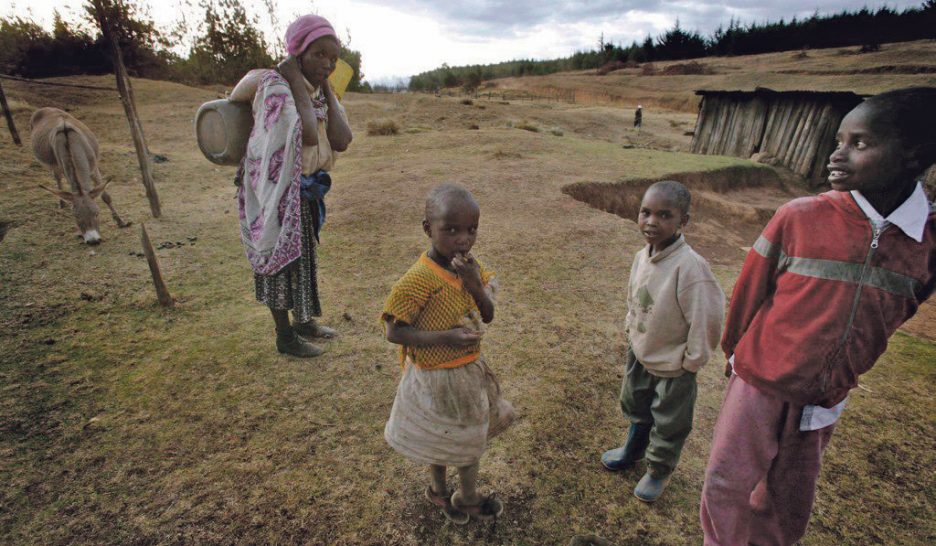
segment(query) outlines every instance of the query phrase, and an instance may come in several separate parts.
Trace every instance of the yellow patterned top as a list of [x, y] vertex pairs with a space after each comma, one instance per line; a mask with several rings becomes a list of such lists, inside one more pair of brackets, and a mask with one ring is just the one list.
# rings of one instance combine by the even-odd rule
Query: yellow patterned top
[[[460, 278], [436, 263], [424, 252], [413, 266], [394, 285], [384, 307], [382, 317], [384, 321], [395, 321], [405, 323], [419, 330], [439, 331], [451, 329], [464, 325], [464, 319], [479, 311], [473, 297], [463, 286]], [[456, 347], [445, 345], [418, 347], [401, 346], [401, 365], [408, 357], [420, 369], [454, 368], [471, 363], [480, 356], [480, 343], [467, 347]], [[483, 286], [487, 286], [495, 274], [478, 261]]]

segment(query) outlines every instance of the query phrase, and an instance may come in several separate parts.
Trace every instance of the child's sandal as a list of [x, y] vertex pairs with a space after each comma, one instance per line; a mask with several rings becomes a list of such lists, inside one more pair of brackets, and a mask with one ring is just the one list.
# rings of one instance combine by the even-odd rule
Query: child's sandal
[[441, 495], [436, 493], [432, 490], [431, 486], [427, 486], [425, 493], [426, 498], [432, 503], [440, 507], [442, 512], [448, 520], [458, 525], [465, 525], [470, 519], [468, 514], [463, 512], [452, 506], [447, 492]]
[[465, 505], [460, 503], [456, 498], [458, 493], [457, 491], [452, 495], [450, 503], [456, 509], [470, 516], [483, 520], [491, 519], [499, 517], [504, 512], [504, 506], [494, 493], [486, 496], [482, 496], [480, 503], [472, 505]]

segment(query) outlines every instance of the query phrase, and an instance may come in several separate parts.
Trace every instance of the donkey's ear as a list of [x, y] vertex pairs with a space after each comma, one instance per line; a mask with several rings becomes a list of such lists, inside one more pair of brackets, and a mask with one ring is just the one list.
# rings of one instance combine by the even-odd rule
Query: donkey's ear
[[75, 198], [74, 194], [70, 192], [61, 190], [54, 190], [45, 186], [40, 184], [39, 187], [52, 194], [55, 195], [61, 199], [71, 202], [73, 202]]
[[95, 199], [103, 193], [107, 186], [113, 179], [113, 177], [108, 177], [104, 183], [104, 184], [98, 186], [94, 188], [90, 191], [89, 196], [91, 199]]

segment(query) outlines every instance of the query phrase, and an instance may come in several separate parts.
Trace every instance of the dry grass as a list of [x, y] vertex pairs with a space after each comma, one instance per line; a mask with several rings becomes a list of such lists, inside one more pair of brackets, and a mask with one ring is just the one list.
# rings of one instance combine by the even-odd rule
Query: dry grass
[[390, 136], [399, 134], [400, 130], [399, 124], [395, 120], [388, 118], [370, 120], [367, 124], [367, 134], [371, 136]]
[[[753, 164], [732, 158], [697, 156], [645, 148], [622, 150], [619, 141], [634, 112], [607, 107], [489, 103], [485, 111], [460, 107], [456, 99], [401, 95], [346, 97], [355, 134], [365, 133], [370, 121], [392, 116], [407, 127], [427, 130], [390, 139], [358, 138], [339, 161], [318, 259], [326, 322], [341, 331], [324, 356], [308, 363], [276, 355], [269, 312], [253, 300], [251, 275], [239, 239], [231, 169], [212, 166], [200, 156], [191, 138], [191, 115], [213, 93], [161, 82], [133, 80], [150, 148], [171, 160], [155, 166], [165, 216], [150, 220], [120, 104], [107, 92], [30, 89], [15, 83], [4, 86], [9, 96], [40, 106], [67, 105], [102, 138], [102, 172], [117, 176], [109, 189], [123, 217], [146, 225], [155, 241], [182, 241], [197, 235], [196, 244], [158, 250], [167, 282], [180, 304], [172, 312], [156, 308], [145, 262], [129, 253], [139, 251], [139, 229], [119, 230], [103, 216], [104, 243], [93, 251], [75, 240], [73, 220], [34, 186], [51, 180], [47, 171], [0, 134], [0, 223], [7, 226], [0, 257], [0, 544], [317, 544], [372, 545], [564, 544], [572, 534], [599, 534], [622, 546], [699, 544], [698, 501], [711, 432], [724, 389], [720, 357], [702, 371], [695, 429], [665, 498], [650, 508], [630, 495], [640, 471], [608, 475], [596, 461], [601, 451], [622, 441], [624, 425], [615, 400], [621, 379], [623, 289], [632, 255], [643, 243], [630, 222], [590, 207], [561, 193], [570, 184], [614, 182], [733, 167], [748, 173]], [[443, 179], [467, 184], [481, 203], [482, 225], [476, 252], [498, 272], [502, 288], [496, 320], [485, 337], [485, 350], [520, 418], [516, 426], [494, 442], [482, 461], [481, 488], [500, 492], [508, 510], [495, 529], [477, 524], [454, 528], [422, 498], [426, 470], [397, 456], [381, 438], [398, 378], [394, 349], [383, 340], [376, 317], [390, 287], [427, 245], [420, 224], [423, 195]], [[934, 343], [899, 333], [877, 367], [862, 379], [827, 454], [813, 523], [803, 544], [931, 543], [936, 535], [936, 441]], [[703, 188], [688, 237], [709, 258], [724, 289], [729, 292], [751, 238], [733, 222], [737, 203], [771, 205], [780, 197], [758, 188]], [[647, 113], [640, 140], [659, 147], [687, 145], [669, 122], [685, 113]], [[503, 128], [505, 120], [521, 116], [547, 127], [562, 123], [566, 137]], [[104, 76], [76, 81], [108, 85]], [[24, 128], [28, 112], [19, 112], [16, 122]]]
[[[669, 66], [687, 63], [680, 61], [648, 63], [637, 69], [618, 70], [597, 78], [592, 70], [533, 77], [498, 79], [499, 90], [520, 91], [537, 89], [576, 90], [577, 104], [622, 106], [631, 109], [638, 103], [649, 109], [675, 110], [695, 114], [700, 101], [693, 91], [700, 89], [751, 90], [758, 86], [779, 90], [852, 91], [865, 94], [871, 94], [894, 88], [913, 85], [936, 85], [936, 74], [920, 72], [920, 68], [936, 69], [936, 41], [926, 40], [899, 44], [883, 44], [877, 52], [842, 56], [842, 52], [854, 52], [856, 48], [812, 49], [806, 58], [794, 58], [795, 54], [788, 51], [761, 55], [707, 58], [698, 62], [710, 68], [714, 73], [707, 74], [658, 77]], [[880, 66], [896, 67], [885, 73], [859, 73]]]

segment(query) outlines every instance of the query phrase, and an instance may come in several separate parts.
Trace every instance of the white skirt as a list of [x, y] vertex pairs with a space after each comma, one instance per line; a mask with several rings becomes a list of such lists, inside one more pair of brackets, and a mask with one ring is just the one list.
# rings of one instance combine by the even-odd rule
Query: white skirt
[[422, 370], [407, 361], [384, 433], [385, 439], [396, 451], [417, 463], [448, 466], [468, 466], [478, 462], [487, 446], [487, 441], [507, 428], [515, 418], [512, 405], [501, 397], [499, 384], [482, 357], [470, 364], [450, 369]]

